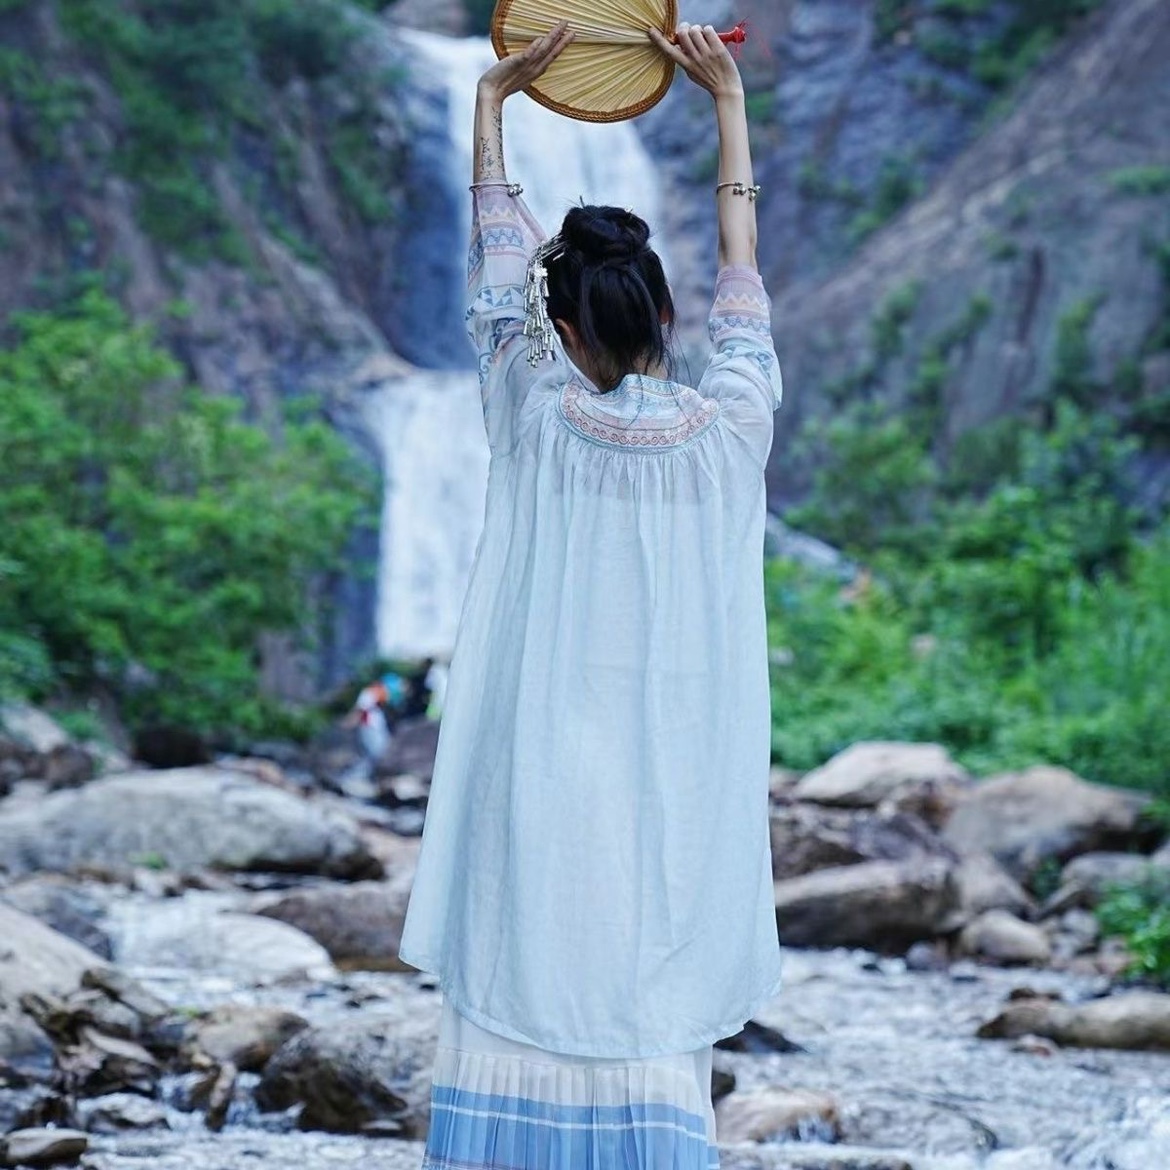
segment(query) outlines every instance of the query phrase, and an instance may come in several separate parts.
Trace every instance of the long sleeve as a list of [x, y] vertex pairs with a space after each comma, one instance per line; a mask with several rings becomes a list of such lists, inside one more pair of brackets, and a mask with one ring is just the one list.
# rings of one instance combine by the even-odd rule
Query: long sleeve
[[773, 437], [773, 413], [781, 404], [783, 389], [782, 376], [771, 333], [771, 304], [761, 278], [754, 268], [743, 266], [728, 266], [719, 271], [709, 323], [709, 332], [715, 351], [698, 389], [704, 396], [718, 399], [725, 417], [761, 463], [766, 462]]
[[516, 436], [516, 421], [534, 383], [565, 366], [559, 344], [552, 359], [531, 368], [527, 360], [528, 339], [524, 336], [525, 312], [524, 294], [529, 258], [546, 236], [521, 197], [509, 195], [502, 185], [474, 188], [472, 229], [468, 266], [469, 306], [467, 312], [468, 331], [476, 348], [487, 435], [493, 451], [510, 451]]

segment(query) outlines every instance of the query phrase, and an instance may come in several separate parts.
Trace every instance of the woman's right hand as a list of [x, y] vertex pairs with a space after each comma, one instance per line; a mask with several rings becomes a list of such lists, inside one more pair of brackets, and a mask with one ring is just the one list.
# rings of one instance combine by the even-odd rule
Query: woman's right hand
[[575, 38], [576, 34], [566, 21], [561, 21], [544, 35], [534, 40], [526, 49], [497, 61], [479, 80], [479, 92], [501, 103], [508, 97], [526, 89], [542, 77], [548, 69]]
[[678, 28], [675, 41], [671, 41], [656, 28], [651, 27], [648, 31], [652, 40], [659, 49], [674, 60], [686, 73], [691, 80], [716, 98], [743, 95], [743, 84], [736, 62], [712, 25], [691, 25], [684, 22]]

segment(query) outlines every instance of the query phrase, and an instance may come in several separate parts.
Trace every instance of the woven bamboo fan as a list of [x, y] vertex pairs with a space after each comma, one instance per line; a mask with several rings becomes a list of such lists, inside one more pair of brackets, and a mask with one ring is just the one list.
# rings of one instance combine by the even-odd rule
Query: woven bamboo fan
[[656, 105], [668, 91], [675, 73], [674, 63], [660, 52], [647, 37], [646, 29], [652, 25], [673, 37], [678, 21], [677, 0], [499, 0], [492, 20], [492, 43], [500, 59], [523, 50], [561, 20], [567, 20], [577, 36], [536, 85], [527, 91], [534, 100], [563, 115], [585, 121], [612, 122], [635, 117]]

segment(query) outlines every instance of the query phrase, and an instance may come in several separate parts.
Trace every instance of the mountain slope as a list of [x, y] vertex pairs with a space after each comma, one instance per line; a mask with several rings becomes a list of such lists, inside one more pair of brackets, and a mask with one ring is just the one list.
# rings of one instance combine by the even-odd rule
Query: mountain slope
[[[1097, 390], [1100, 408], [1126, 406], [1131, 424], [1159, 439], [1170, 378], [1167, 359], [1167, 243], [1170, 239], [1170, 70], [1170, 7], [1158, 0], [1117, 0], [1093, 16], [1030, 81], [1014, 109], [966, 150], [925, 196], [877, 234], [828, 279], [790, 282], [775, 303], [776, 333], [789, 391], [769, 478], [775, 503], [797, 495], [807, 474], [792, 439], [805, 424], [879, 397], [905, 406], [928, 380], [937, 419], [936, 450], [945, 455], [959, 434], [1008, 414], [1041, 420], [1054, 383], [1074, 377], [1084, 391]], [[769, 277], [779, 287], [783, 260], [773, 258]], [[1160, 478], [1150, 495], [1165, 491]]]

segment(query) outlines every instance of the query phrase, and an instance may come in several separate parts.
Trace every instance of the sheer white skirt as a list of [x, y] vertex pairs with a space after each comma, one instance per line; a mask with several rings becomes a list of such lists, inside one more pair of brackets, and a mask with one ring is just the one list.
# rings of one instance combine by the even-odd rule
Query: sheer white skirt
[[568, 1056], [513, 1041], [479, 1028], [446, 1004], [443, 1009], [432, 1089], [432, 1113], [423, 1170], [718, 1170], [714, 1114], [711, 1102], [712, 1048], [655, 1058], [608, 1059]]

